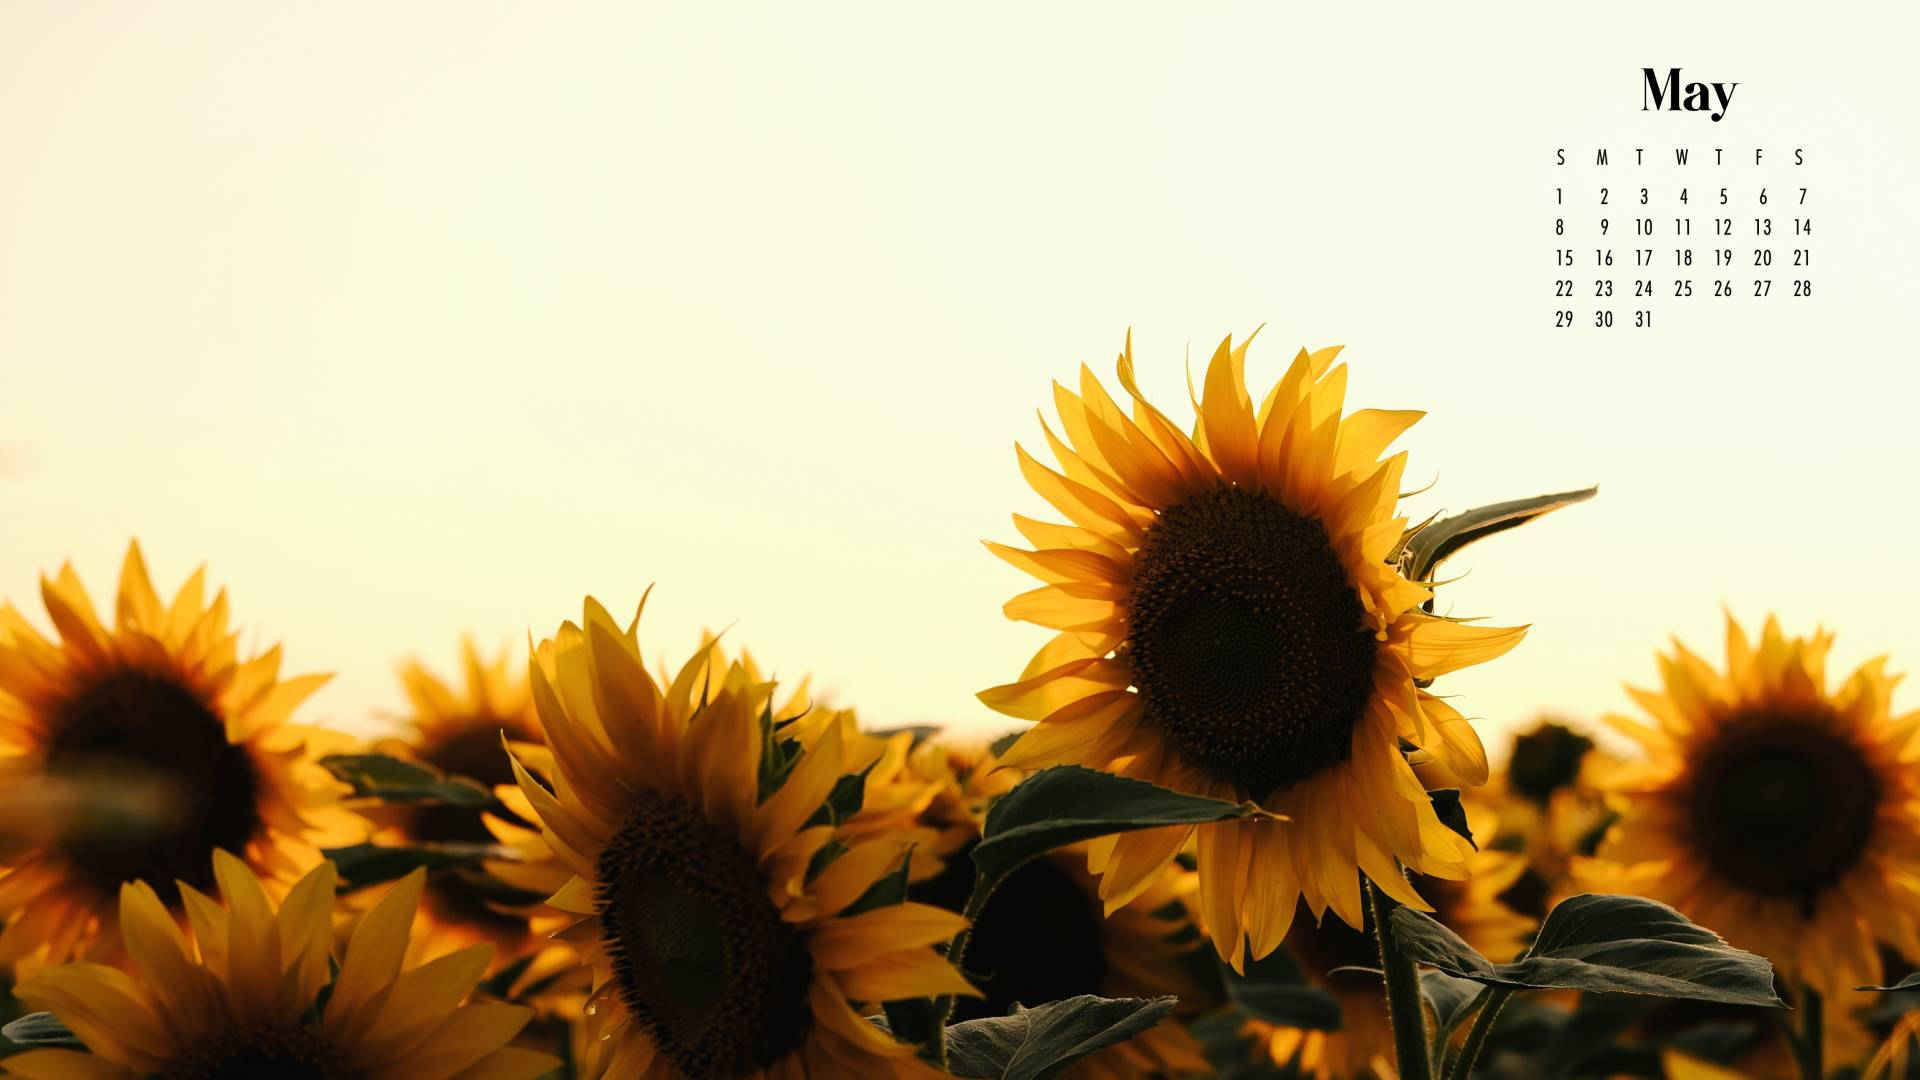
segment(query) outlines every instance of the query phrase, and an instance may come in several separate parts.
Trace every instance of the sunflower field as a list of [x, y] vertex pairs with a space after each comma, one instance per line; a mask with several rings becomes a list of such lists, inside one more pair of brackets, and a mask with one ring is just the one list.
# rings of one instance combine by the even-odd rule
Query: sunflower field
[[1630, 716], [1529, 719], [1491, 753], [1448, 673], [1500, 661], [1528, 632], [1524, 610], [1483, 621], [1446, 614], [1444, 562], [1468, 544], [1595, 496], [1593, 489], [1529, 497], [1422, 522], [1400, 515], [1407, 459], [1389, 448], [1422, 414], [1347, 406], [1339, 349], [1301, 350], [1271, 388], [1247, 385], [1247, 341], [1225, 340], [1204, 366], [1187, 409], [1141, 395], [1130, 339], [1109, 382], [1083, 366], [1072, 389], [1057, 383], [1035, 453], [1017, 449], [1019, 474], [1058, 513], [1012, 521], [1020, 541], [985, 546], [1037, 582], [1003, 604], [1008, 619], [1044, 628], [1024, 669], [981, 678], [980, 700], [1009, 719], [1000, 738], [877, 725], [768, 671], [725, 633], [676, 651], [591, 598], [506, 656], [466, 645], [452, 679], [412, 661], [401, 669], [409, 726], [373, 740], [303, 723], [302, 704], [324, 678], [282, 672], [280, 650], [244, 647], [226, 596], [200, 572], [164, 595], [131, 545], [107, 610], [69, 566], [42, 580], [43, 615], [0, 607], [0, 957], [8, 988], [0, 1072], [29, 1080], [429, 1080], [851, 1078], [1463, 1080], [1468, 1077], [1881, 1078], [1911, 1076], [1920, 1018], [1920, 714], [1897, 715], [1885, 661], [1828, 673], [1829, 632], [1727, 622], [1723, 647], [1663, 651]]

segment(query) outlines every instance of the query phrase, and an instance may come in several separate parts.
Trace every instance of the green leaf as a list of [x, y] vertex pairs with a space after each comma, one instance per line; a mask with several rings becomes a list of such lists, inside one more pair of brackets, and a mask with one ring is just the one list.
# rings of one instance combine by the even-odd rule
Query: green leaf
[[1445, 559], [1470, 543], [1524, 523], [1554, 510], [1590, 499], [1597, 493], [1597, 486], [1585, 489], [1492, 504], [1419, 527], [1402, 542], [1401, 560], [1407, 577], [1418, 582], [1428, 580], [1434, 568]]
[[322, 854], [335, 862], [343, 892], [402, 877], [417, 867], [425, 867], [430, 871], [452, 867], [477, 867], [486, 860], [508, 856], [504, 848], [485, 844], [429, 843], [389, 846], [368, 843], [327, 850]]
[[1902, 979], [1899, 983], [1891, 985], [1866, 985], [1853, 987], [1854, 991], [1885, 993], [1920, 990], [1920, 972], [1915, 972]]
[[998, 883], [1023, 864], [1051, 849], [1100, 836], [1158, 826], [1190, 825], [1260, 816], [1266, 813], [1252, 802], [1239, 804], [1177, 792], [1143, 781], [1075, 766], [1060, 766], [1037, 772], [993, 804], [987, 815], [982, 839], [971, 855], [981, 877], [974, 893], [981, 903]]
[[431, 803], [483, 809], [495, 803], [491, 791], [465, 777], [449, 777], [426, 765], [379, 754], [343, 754], [324, 757], [319, 760], [334, 776], [352, 787], [356, 796], [377, 798], [389, 803]]
[[956, 1076], [983, 1080], [1053, 1080], [1086, 1056], [1150, 1029], [1171, 1011], [1178, 999], [1168, 996], [1149, 999], [1108, 999], [1085, 995], [1030, 1008], [1019, 1008], [1008, 1016], [977, 1019], [950, 1026], [946, 1031], [949, 1070]]
[[1443, 1043], [1462, 1022], [1476, 1010], [1485, 991], [1478, 983], [1436, 970], [1427, 970], [1421, 974], [1421, 988], [1423, 996], [1433, 1011], [1437, 1029], [1435, 1035], [1435, 1043]]
[[1430, 801], [1440, 821], [1468, 841], [1478, 851], [1478, 846], [1472, 834], [1465, 809], [1462, 803], [1459, 789], [1438, 789], [1429, 792]]
[[20, 1017], [0, 1027], [0, 1035], [18, 1045], [45, 1048], [63, 1048], [85, 1050], [85, 1044], [76, 1036], [51, 1012], [37, 1012]]
[[1773, 969], [1766, 959], [1729, 946], [1714, 932], [1694, 924], [1667, 905], [1641, 897], [1581, 893], [1554, 907], [1543, 923], [1532, 947], [1513, 964], [1493, 965], [1451, 931], [1427, 915], [1402, 906], [1389, 917], [1395, 942], [1405, 955], [1455, 976], [1487, 985], [1517, 989], [1551, 988], [1631, 993], [1733, 1004], [1782, 1007], [1773, 989]]

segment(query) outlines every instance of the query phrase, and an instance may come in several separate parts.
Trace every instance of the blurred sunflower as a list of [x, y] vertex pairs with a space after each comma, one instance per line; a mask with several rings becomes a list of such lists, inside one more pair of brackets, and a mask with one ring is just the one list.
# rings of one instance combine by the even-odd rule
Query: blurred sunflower
[[[1201, 795], [1257, 802], [1293, 821], [1236, 821], [1197, 828], [1201, 902], [1218, 954], [1240, 966], [1246, 941], [1257, 959], [1285, 938], [1300, 895], [1317, 919], [1330, 907], [1353, 927], [1363, 922], [1359, 869], [1399, 902], [1426, 909], [1395, 863], [1439, 877], [1463, 877], [1470, 846], [1439, 822], [1402, 749], [1411, 746], [1439, 783], [1478, 784], [1487, 778], [1486, 754], [1467, 720], [1421, 688], [1427, 679], [1498, 656], [1515, 645], [1525, 630], [1477, 627], [1424, 612], [1433, 590], [1400, 574], [1397, 561], [1407, 524], [1394, 514], [1405, 455], [1379, 460], [1383, 448], [1422, 414], [1364, 410], [1342, 418], [1346, 367], [1332, 364], [1337, 348], [1300, 354], [1256, 410], [1244, 386], [1245, 345], [1223, 341], [1209, 365], [1193, 435], [1184, 434], [1136, 389], [1130, 339], [1117, 373], [1134, 406], [1131, 420], [1084, 367], [1078, 396], [1057, 385], [1054, 399], [1071, 445], [1045, 430], [1061, 473], [1018, 451], [1023, 474], [1072, 524], [1014, 519], [1035, 550], [988, 544], [998, 555], [1047, 583], [1008, 602], [1006, 615], [1058, 631], [1015, 682], [980, 694], [992, 708], [1037, 723], [1004, 757], [1004, 764], [1024, 768], [1079, 762]], [[1109, 911], [1147, 889], [1195, 831], [1188, 827], [1135, 832], [1094, 842], [1089, 859]]]
[[1580, 732], [1555, 720], [1544, 720], [1515, 736], [1505, 769], [1497, 770], [1486, 787], [1466, 790], [1462, 795], [1481, 847], [1520, 853], [1525, 866], [1501, 898], [1515, 910], [1537, 918], [1576, 890], [1571, 874], [1572, 859], [1592, 854], [1613, 816], [1598, 785], [1598, 778], [1618, 760]]
[[577, 919], [562, 935], [593, 969], [594, 993], [585, 1008], [595, 1059], [585, 1063], [589, 1074], [631, 1078], [931, 1075], [913, 1052], [867, 1021], [858, 1004], [973, 991], [932, 947], [962, 929], [965, 920], [927, 905], [904, 903], [845, 913], [906, 856], [907, 840], [887, 834], [841, 842], [831, 824], [812, 824], [845, 772], [841, 728], [831, 725], [817, 744], [789, 758], [774, 737], [770, 686], [708, 671], [704, 653], [685, 665], [664, 689], [645, 671], [632, 625], [621, 631], [598, 603], [587, 600], [583, 628], [569, 622], [537, 649], [531, 677], [541, 727], [552, 752], [551, 790], [515, 761], [516, 776], [550, 850], [570, 874], [549, 902]]
[[45, 843], [8, 850], [0, 876], [0, 963], [117, 955], [117, 899], [124, 882], [145, 882], [168, 907], [180, 909], [179, 881], [203, 890], [211, 886], [212, 854], [221, 850], [240, 856], [279, 893], [321, 859], [320, 849], [364, 839], [368, 823], [340, 805], [349, 789], [316, 763], [315, 754], [346, 745], [343, 736], [289, 724], [289, 715], [326, 677], [279, 678], [280, 648], [241, 660], [224, 590], [206, 603], [204, 571], [196, 571], [168, 605], [157, 598], [137, 544], [125, 556], [112, 628], [103, 624], [71, 566], [41, 583], [43, 598], [61, 640], [49, 642], [10, 605], [0, 609], [0, 776], [11, 786], [45, 779], [128, 785], [156, 792], [164, 812], [132, 828], [63, 828]]
[[1647, 760], [1620, 765], [1603, 780], [1621, 815], [1579, 873], [1597, 886], [1661, 899], [1741, 947], [1768, 956], [1783, 975], [1829, 995], [1881, 979], [1880, 943], [1920, 959], [1920, 771], [1915, 768], [1920, 715], [1892, 716], [1889, 697], [1895, 680], [1880, 657], [1861, 666], [1835, 691], [1827, 688], [1826, 663], [1831, 634], [1789, 638], [1770, 617], [1756, 646], [1729, 615], [1726, 633], [1727, 669], [1720, 673], [1676, 641], [1673, 655], [1660, 657], [1664, 688], [1657, 692], [1629, 689], [1654, 723], [1613, 716], [1608, 722], [1645, 748]]
[[[1111, 998], [1178, 996], [1177, 1012], [1140, 1035], [1095, 1053], [1065, 1074], [1078, 1080], [1147, 1080], [1206, 1071], [1204, 1051], [1184, 1023], [1209, 1005], [1189, 963], [1202, 941], [1188, 908], [1197, 887], [1195, 875], [1175, 862], [1167, 865], [1157, 880], [1126, 906], [1104, 916], [1083, 844], [1055, 850], [1020, 867], [999, 886], [975, 921], [963, 961], [983, 996], [955, 1002], [954, 1021], [1006, 1015], [1017, 1004], [1033, 1005], [1088, 994]], [[913, 758], [923, 772], [944, 774], [943, 790], [927, 813], [940, 836], [963, 833], [940, 874], [911, 888], [909, 896], [951, 911], [963, 911], [975, 881], [970, 852], [980, 837], [988, 799], [1011, 788], [1020, 777], [1010, 770], [995, 771], [991, 754], [935, 744]]]
[[1287, 954], [1309, 982], [1333, 995], [1341, 1011], [1339, 1030], [1304, 1029], [1277, 1025], [1254, 1017], [1243, 1024], [1241, 1033], [1252, 1038], [1256, 1055], [1283, 1069], [1295, 1069], [1299, 1075], [1320, 1080], [1357, 1080], [1368, 1077], [1395, 1080], [1392, 1031], [1379, 982], [1349, 976], [1333, 977], [1330, 973], [1342, 967], [1379, 968], [1380, 953], [1371, 932], [1330, 919], [1316, 926], [1309, 917], [1296, 918], [1285, 942]]
[[122, 887], [118, 906], [133, 974], [89, 962], [46, 967], [15, 991], [30, 1007], [53, 1012], [86, 1046], [92, 1055], [64, 1049], [33, 1049], [0, 1061], [8, 1074], [33, 1080], [116, 1080], [137, 1077], [351, 1077], [366, 1080], [447, 1080], [451, 1077], [530, 1080], [560, 1065], [552, 1056], [506, 1046], [530, 1016], [528, 1009], [496, 1003], [462, 1005], [487, 965], [489, 946], [478, 946], [402, 972], [402, 953], [424, 878], [415, 870], [369, 913], [347, 946], [336, 977], [330, 969], [334, 864], [324, 861], [293, 886], [277, 911], [260, 881], [242, 861], [216, 848], [210, 861], [225, 907], [187, 884], [184, 892], [196, 950], [151, 885], [134, 881]]
[[[404, 736], [380, 741], [375, 748], [390, 755], [420, 761], [449, 776], [469, 778], [490, 790], [513, 783], [512, 767], [502, 742], [537, 743], [538, 729], [526, 676], [512, 672], [505, 654], [489, 661], [469, 639], [462, 646], [463, 689], [451, 686], [417, 661], [402, 666], [400, 677], [411, 706]], [[524, 973], [523, 980], [541, 979], [568, 965], [567, 949], [549, 945], [534, 933], [526, 900], [492, 876], [467, 867], [436, 871], [427, 881], [422, 908], [414, 923], [412, 956], [423, 961], [484, 941], [495, 945], [494, 968], [514, 962], [535, 947], [544, 947], [543, 956]], [[530, 821], [496, 807], [493, 811], [445, 804], [401, 805], [368, 812], [385, 826], [376, 840], [387, 843], [496, 844], [488, 813], [509, 815], [512, 824], [528, 828]]]

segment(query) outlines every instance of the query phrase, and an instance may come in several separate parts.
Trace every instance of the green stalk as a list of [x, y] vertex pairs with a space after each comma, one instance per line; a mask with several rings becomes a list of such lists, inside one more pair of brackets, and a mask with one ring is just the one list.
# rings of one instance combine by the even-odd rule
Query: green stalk
[[1803, 1014], [1802, 1036], [1800, 1041], [1802, 1077], [1806, 1080], [1824, 1080], [1824, 1035], [1823, 1000], [1817, 992], [1803, 983], [1801, 989], [1801, 1006]]
[[[974, 923], [983, 911], [992, 890], [981, 889], [982, 882], [977, 879], [975, 886], [962, 913], [967, 920], [967, 926], [958, 932], [947, 948], [947, 960], [957, 970], [965, 971], [961, 965]], [[943, 995], [935, 999], [933, 1009], [933, 1028], [927, 1048], [931, 1062], [944, 1073], [948, 1069], [945, 1028], [953, 1010], [954, 1000], [953, 995]]]
[[1459, 1054], [1448, 1071], [1446, 1080], [1467, 1080], [1502, 1009], [1514, 991], [1506, 988], [1493, 988], [1478, 1013]]
[[1388, 1014], [1396, 1048], [1397, 1067], [1402, 1080], [1433, 1080], [1429, 1052], [1430, 1038], [1416, 965], [1398, 949], [1392, 938], [1388, 917], [1399, 904], [1368, 880], [1367, 885], [1386, 988]]

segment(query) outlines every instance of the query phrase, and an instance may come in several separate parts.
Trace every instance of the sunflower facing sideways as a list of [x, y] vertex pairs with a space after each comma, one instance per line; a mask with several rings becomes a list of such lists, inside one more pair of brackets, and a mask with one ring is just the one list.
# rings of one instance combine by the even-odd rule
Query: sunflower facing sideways
[[973, 990], [934, 948], [966, 925], [958, 916], [917, 903], [870, 904], [869, 891], [905, 859], [909, 843], [903, 834], [839, 839], [821, 809], [845, 771], [838, 725], [796, 757], [771, 736], [771, 685], [713, 672], [698, 654], [663, 688], [646, 672], [632, 625], [622, 631], [597, 602], [587, 600], [583, 627], [568, 623], [537, 648], [531, 670], [534, 699], [552, 761], [550, 788], [515, 760], [517, 779], [552, 854], [571, 874], [548, 902], [577, 920], [560, 934], [593, 969], [593, 993], [584, 1010], [594, 1056], [585, 1073], [634, 1080], [829, 1076], [918, 1077], [932, 1074], [913, 1052], [867, 1020], [862, 1005]]
[[43, 598], [60, 640], [48, 641], [11, 605], [0, 609], [0, 774], [10, 784], [89, 778], [151, 786], [164, 796], [162, 811], [140, 829], [66, 829], [44, 844], [9, 850], [0, 866], [0, 963], [59, 961], [78, 955], [110, 960], [118, 951], [118, 897], [124, 882], [145, 882], [168, 908], [180, 909], [178, 882], [209, 889], [214, 851], [240, 855], [278, 894], [321, 859], [320, 849], [354, 842], [366, 835], [367, 823], [339, 803], [347, 790], [313, 759], [321, 744], [341, 737], [287, 723], [294, 708], [326, 679], [320, 676], [279, 679], [280, 649], [241, 659], [224, 591], [207, 603], [203, 571], [194, 573], [169, 604], [158, 599], [137, 544], [125, 556], [112, 626], [104, 625], [71, 566], [42, 583]]
[[[1425, 680], [1498, 656], [1518, 643], [1525, 628], [1487, 628], [1429, 614], [1430, 585], [1405, 578], [1396, 563], [1407, 522], [1395, 514], [1405, 457], [1379, 455], [1420, 413], [1368, 410], [1342, 417], [1346, 372], [1333, 349], [1301, 353], [1256, 408], [1244, 385], [1245, 344], [1222, 343], [1208, 366], [1192, 435], [1185, 434], [1136, 389], [1130, 338], [1117, 372], [1134, 408], [1130, 418], [1084, 367], [1078, 395], [1056, 385], [1054, 396], [1067, 441], [1046, 430], [1060, 472], [1018, 451], [1025, 478], [1071, 522], [1056, 525], [1014, 516], [1033, 550], [990, 544], [995, 553], [1046, 582], [1005, 605], [1007, 616], [1056, 630], [1016, 682], [981, 693], [984, 702], [1009, 715], [1038, 722], [1002, 759], [1020, 769], [1078, 762], [1204, 796], [1260, 802], [1274, 817], [1198, 827], [1201, 908], [1219, 955], [1237, 966], [1271, 952], [1287, 934], [1300, 896], [1316, 920], [1330, 908], [1352, 927], [1363, 925], [1360, 871], [1396, 900], [1426, 910], [1395, 864], [1435, 877], [1463, 878], [1471, 847], [1439, 821], [1402, 748], [1407, 746], [1441, 783], [1478, 784], [1488, 775], [1485, 752], [1466, 718], [1422, 688]], [[1110, 912], [1149, 886], [1195, 831], [1184, 827], [1140, 831], [1093, 842], [1089, 859]]]
[[403, 971], [403, 952], [424, 878], [418, 869], [397, 885], [367, 916], [348, 943], [335, 976], [331, 964], [334, 864], [324, 861], [293, 886], [277, 911], [258, 878], [239, 860], [217, 849], [211, 863], [224, 906], [189, 885], [183, 887], [192, 934], [191, 943], [154, 890], [142, 881], [122, 888], [118, 908], [133, 972], [86, 962], [49, 966], [19, 986], [17, 993], [30, 1007], [53, 1012], [90, 1050], [35, 1049], [0, 1060], [6, 1074], [33, 1080], [127, 1080], [152, 1076], [198, 1080], [298, 1080], [532, 1080], [561, 1064], [553, 1056], [506, 1046], [532, 1014], [525, 1008], [496, 1003], [462, 1004], [486, 968], [490, 947], [482, 945]]
[[1920, 961], [1920, 871], [1920, 714], [1891, 715], [1893, 682], [1882, 657], [1862, 665], [1835, 689], [1827, 686], [1826, 665], [1831, 633], [1789, 638], [1771, 617], [1754, 643], [1729, 615], [1726, 633], [1727, 669], [1722, 673], [1676, 642], [1673, 655], [1661, 657], [1662, 691], [1629, 690], [1654, 723], [1613, 716], [1608, 722], [1643, 747], [1647, 760], [1621, 765], [1601, 780], [1622, 815], [1578, 872], [1595, 886], [1662, 899], [1740, 947], [1768, 957], [1790, 984], [1802, 983], [1831, 998], [1853, 986], [1881, 982], [1880, 945]]

